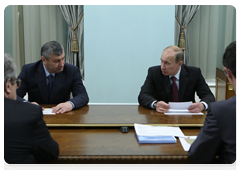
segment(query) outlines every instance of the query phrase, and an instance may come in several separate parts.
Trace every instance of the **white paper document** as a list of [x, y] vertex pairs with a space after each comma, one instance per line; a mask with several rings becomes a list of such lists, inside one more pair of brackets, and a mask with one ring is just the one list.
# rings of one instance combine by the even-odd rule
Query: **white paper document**
[[135, 122], [134, 126], [136, 134], [140, 136], [170, 136], [181, 137], [185, 137], [185, 135], [184, 135], [179, 127], [174, 127], [158, 126], [154, 126], [148, 125], [136, 124]]
[[170, 109], [168, 110], [170, 111], [163, 113], [166, 115], [202, 115], [204, 114], [200, 112], [198, 113], [192, 113], [188, 111], [188, 107], [192, 105], [194, 103], [190, 102], [169, 102]]
[[189, 151], [191, 145], [195, 140], [197, 137], [198, 136], [186, 136], [185, 138], [181, 137], [179, 139], [182, 145], [184, 150], [187, 151]]
[[45, 108], [43, 111], [43, 115], [55, 115], [57, 113], [52, 113], [52, 108]]
[[188, 110], [188, 107], [192, 105], [194, 103], [191, 101], [189, 102], [169, 102], [170, 110], [172, 109], [183, 110]]

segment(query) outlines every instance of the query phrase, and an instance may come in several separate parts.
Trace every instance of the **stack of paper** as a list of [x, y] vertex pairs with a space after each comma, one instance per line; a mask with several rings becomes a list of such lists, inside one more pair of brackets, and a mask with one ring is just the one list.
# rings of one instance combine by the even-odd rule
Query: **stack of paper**
[[179, 127], [174, 127], [156, 126], [147, 125], [137, 124], [135, 122], [134, 126], [136, 135], [139, 143], [176, 143], [177, 141], [175, 137], [184, 137], [184, 135], [180, 129]]
[[55, 113], [52, 113], [52, 108], [45, 108], [43, 111], [43, 115], [55, 115]]
[[170, 111], [163, 113], [166, 115], [202, 115], [204, 114], [200, 112], [198, 113], [192, 113], [188, 111], [188, 107], [192, 105], [194, 103], [190, 102], [169, 102], [170, 109], [168, 110]]

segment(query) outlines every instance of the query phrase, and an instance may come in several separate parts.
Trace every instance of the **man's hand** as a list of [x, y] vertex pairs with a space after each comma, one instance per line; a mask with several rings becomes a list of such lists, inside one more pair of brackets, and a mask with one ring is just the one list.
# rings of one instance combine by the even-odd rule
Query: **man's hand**
[[189, 106], [188, 110], [190, 111], [188, 112], [194, 113], [198, 113], [203, 111], [204, 109], [205, 108], [203, 103], [194, 103], [190, 106]]
[[158, 103], [157, 101], [156, 107], [156, 111], [162, 113], [163, 113], [167, 112], [170, 108], [169, 104], [168, 104], [163, 101], [159, 101]]
[[61, 113], [62, 115], [64, 113], [72, 110], [73, 106], [70, 102], [64, 102], [66, 103], [61, 103], [56, 106], [51, 109], [53, 109], [52, 112], [57, 114]]

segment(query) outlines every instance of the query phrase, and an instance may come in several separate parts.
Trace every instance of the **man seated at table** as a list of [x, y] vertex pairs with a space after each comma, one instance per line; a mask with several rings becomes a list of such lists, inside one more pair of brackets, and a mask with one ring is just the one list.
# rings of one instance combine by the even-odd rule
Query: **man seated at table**
[[59, 148], [58, 143], [53, 140], [43, 119], [42, 107], [27, 102], [17, 101], [16, 89], [20, 86], [21, 81], [16, 78], [16, 74], [15, 65], [12, 59], [8, 54], [4, 54], [4, 158], [7, 163], [14, 164], [42, 163], [53, 160], [57, 158], [59, 154]]
[[[73, 109], [77, 109], [86, 105], [89, 100], [88, 95], [84, 86], [82, 82], [82, 78], [80, 74], [79, 68], [70, 64], [64, 63], [65, 55], [64, 50], [62, 45], [55, 41], [50, 41], [42, 46], [41, 51], [41, 60], [34, 63], [24, 65], [20, 74], [17, 78], [21, 79], [22, 83], [20, 87], [17, 91], [18, 99], [23, 100], [22, 98], [28, 93], [28, 101], [32, 102], [36, 104], [57, 104], [57, 106], [52, 108], [54, 113], [64, 113], [72, 110]], [[72, 100], [70, 97], [71, 91], [73, 95]]]
[[[236, 162], [236, 95], [228, 100], [216, 102], [209, 105], [209, 109], [203, 126], [200, 131], [197, 138], [191, 146], [189, 152], [189, 156], [190, 160], [194, 163], [213, 163], [216, 156], [219, 156], [219, 163], [225, 163], [230, 164]], [[226, 49], [222, 60], [226, 75], [236, 93], [236, 41], [230, 44]]]
[[[156, 66], [148, 68], [148, 74], [139, 94], [138, 98], [139, 104], [149, 109], [156, 109], [157, 112], [167, 112], [170, 108], [168, 102], [182, 102], [191, 101], [194, 103], [187, 109], [191, 112], [200, 112], [208, 109], [208, 104], [215, 101], [214, 97], [201, 73], [200, 68], [189, 66], [183, 64], [184, 56], [183, 51], [179, 47], [175, 46], [170, 46], [165, 48], [162, 54], [161, 59], [161, 65]], [[201, 100], [200, 102], [195, 102], [195, 91]]]

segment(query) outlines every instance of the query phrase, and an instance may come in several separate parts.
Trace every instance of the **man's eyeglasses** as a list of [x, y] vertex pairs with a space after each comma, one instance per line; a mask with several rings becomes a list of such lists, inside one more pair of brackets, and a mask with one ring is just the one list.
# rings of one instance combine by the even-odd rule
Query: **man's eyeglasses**
[[18, 78], [14, 79], [11, 79], [13, 86], [14, 84], [14, 80], [16, 82], [17, 86], [17, 88], [19, 88], [21, 84], [21, 80]]

